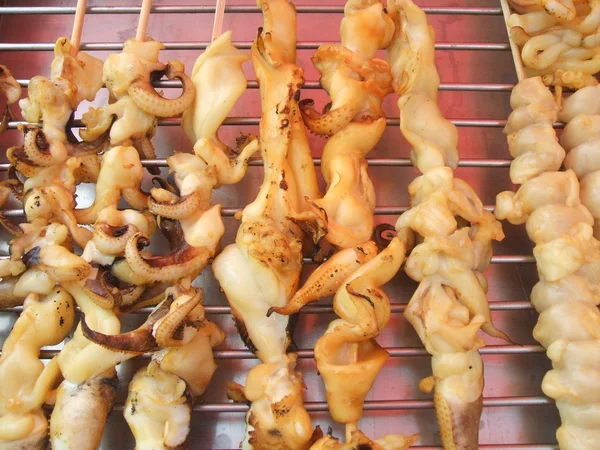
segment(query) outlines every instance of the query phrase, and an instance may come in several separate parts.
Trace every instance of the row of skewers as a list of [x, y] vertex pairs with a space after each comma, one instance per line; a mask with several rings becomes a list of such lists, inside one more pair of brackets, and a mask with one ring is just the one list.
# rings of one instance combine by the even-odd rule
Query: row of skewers
[[[249, 372], [244, 386], [231, 382], [228, 395], [232, 400], [249, 403], [244, 449], [403, 449], [415, 442], [417, 436], [388, 435], [375, 440], [359, 430], [364, 400], [389, 355], [375, 340], [390, 319], [389, 299], [380, 288], [404, 266], [408, 275], [420, 284], [404, 313], [432, 356], [433, 376], [421, 381], [420, 388], [433, 394], [444, 449], [477, 449], [483, 387], [480, 329], [492, 336], [509, 340], [491, 321], [484, 272], [492, 256], [491, 242], [503, 238], [501, 225], [466, 182], [453, 175], [459, 158], [457, 129], [442, 116], [436, 101], [440, 80], [434, 62], [434, 35], [423, 12], [410, 0], [390, 0], [385, 8], [380, 0], [347, 0], [340, 28], [341, 43], [322, 45], [312, 58], [331, 101], [319, 112], [311, 100], [300, 100], [303, 72], [296, 64], [296, 12], [289, 0], [259, 0], [264, 22], [248, 56], [231, 44], [231, 33], [218, 34], [187, 76], [180, 61], [159, 62], [162, 44], [144, 36], [147, 15], [142, 14], [136, 39], [125, 41], [123, 52], [110, 55], [104, 63], [85, 53], [65, 37], [57, 40], [50, 78], [33, 77], [26, 98], [19, 102], [25, 120], [39, 125], [22, 125], [23, 145], [9, 149], [10, 177], [0, 187], [0, 201], [12, 195], [22, 200], [27, 222], [16, 226], [3, 217], [1, 223], [14, 234], [8, 259], [0, 262], [2, 305], [23, 304], [23, 310], [3, 348], [0, 366], [0, 448], [44, 448], [48, 435], [52, 448], [97, 449], [116, 393], [116, 365], [143, 353], [152, 353], [151, 362], [136, 374], [130, 385], [124, 413], [139, 449], [184, 448], [188, 443], [192, 399], [204, 392], [216, 368], [211, 351], [225, 336], [204, 314], [201, 291], [191, 283], [209, 264], [227, 297], [240, 335], [261, 362]], [[515, 89], [511, 102], [516, 111], [509, 121], [513, 182], [525, 184], [517, 194], [499, 194], [496, 216], [519, 224], [532, 219], [542, 197], [552, 204], [565, 199], [569, 211], [550, 211], [527, 229], [537, 244], [551, 242], [535, 254], [542, 281], [532, 297], [542, 314], [536, 336], [547, 346], [560, 374], [549, 375], [547, 394], [556, 395], [584, 350], [569, 341], [587, 339], [591, 350], [597, 340], [561, 335], [584, 314], [557, 310], [563, 289], [585, 288], [591, 293], [579, 308], [594, 306], [595, 240], [587, 230], [594, 224], [585, 206], [593, 207], [594, 194], [580, 197], [574, 172], [558, 172], [544, 197], [534, 180], [560, 168], [563, 156], [546, 128], [547, 146], [537, 146], [521, 132], [550, 126], [561, 108], [537, 77]], [[381, 100], [393, 92], [399, 95], [402, 134], [412, 146], [411, 161], [422, 174], [409, 185], [412, 208], [398, 219], [393, 238], [372, 240], [375, 197], [365, 158], [386, 129]], [[332, 295], [337, 316], [315, 346], [315, 360], [324, 380], [331, 417], [346, 426], [345, 444], [315, 428], [303, 404], [303, 383], [291, 344], [293, 317], [304, 305]], [[211, 204], [212, 189], [241, 180], [251, 156], [260, 150], [265, 175], [256, 200], [244, 208], [235, 242], [218, 252], [224, 229], [219, 206]], [[158, 118], [181, 115], [184, 132], [194, 145], [194, 154], [176, 153], [167, 158], [170, 174], [147, 193], [141, 189], [143, 159], [156, 157], [151, 141]], [[234, 151], [219, 139], [217, 131], [248, 84], [241, 66], [250, 59], [260, 87], [262, 113], [259, 136], [241, 136]], [[580, 114], [597, 115], [600, 111], [587, 93], [566, 99], [562, 112], [568, 122], [565, 140], [574, 170], [583, 179], [596, 173], [585, 160], [595, 133], [583, 128]], [[565, 422], [558, 435], [562, 449], [594, 449], [593, 410], [583, 419], [570, 393], [558, 403]], [[110, 104], [84, 113], [78, 141], [70, 131], [69, 120], [83, 99], [92, 100], [103, 85], [109, 90]], [[328, 138], [320, 168], [328, 188], [321, 195], [305, 129]], [[40, 348], [62, 342], [75, 323], [75, 303], [83, 314], [74, 336], [46, 366], [39, 360]], [[120, 316], [143, 306], [156, 307], [140, 328], [121, 334]], [[329, 248], [332, 252], [300, 288], [302, 257]], [[152, 81], [161, 76], [182, 81], [180, 97], [166, 100], [153, 89]], [[95, 201], [89, 208], [76, 208], [75, 189], [82, 182], [95, 183]], [[169, 255], [154, 255], [148, 250], [154, 233], [161, 231], [172, 247]], [[21, 90], [5, 67], [1, 78], [9, 103], [16, 103]], [[568, 282], [555, 252], [577, 246]], [[567, 240], [544, 226], [568, 227], [563, 215], [575, 221]], [[374, 57], [377, 49], [387, 49], [387, 61]], [[549, 349], [557, 341], [566, 360]], [[49, 427], [43, 404], [53, 405]], [[594, 337], [593, 320], [585, 329]]]

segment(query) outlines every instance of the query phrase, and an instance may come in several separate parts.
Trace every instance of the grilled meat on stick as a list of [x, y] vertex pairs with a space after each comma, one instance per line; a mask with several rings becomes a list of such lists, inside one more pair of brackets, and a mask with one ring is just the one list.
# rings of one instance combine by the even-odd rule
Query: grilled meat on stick
[[[28, 97], [19, 101], [23, 117], [29, 122], [42, 122], [42, 130], [35, 128], [31, 130], [35, 139], [29, 144], [26, 133], [23, 149], [24, 154], [17, 153], [13, 157], [33, 167], [45, 168], [64, 163], [74, 150], [67, 139], [66, 126], [72, 114], [83, 100], [92, 101], [102, 85], [102, 61], [83, 52], [78, 52], [74, 56], [70, 54], [71, 44], [67, 38], [60, 38], [56, 41], [54, 52], [55, 56], [52, 62], [50, 80], [40, 75], [32, 78], [28, 87]], [[8, 153], [9, 161], [12, 153]]]
[[403, 314], [416, 330], [432, 358], [433, 376], [421, 381], [420, 388], [427, 392], [434, 391], [434, 403], [444, 449], [477, 449], [480, 414], [482, 410], [483, 366], [478, 350], [484, 343], [476, 334], [480, 328], [491, 336], [507, 339], [506, 335], [493, 326], [486, 296], [487, 286], [483, 273], [491, 258], [491, 241], [504, 238], [500, 223], [486, 210], [473, 190], [466, 182], [454, 177], [453, 170], [458, 163], [457, 129], [441, 115], [437, 102], [439, 78], [434, 62], [434, 35], [423, 12], [410, 0], [394, 0], [388, 3], [388, 10], [398, 26], [388, 50], [388, 60], [392, 68], [401, 116], [401, 131], [411, 146], [411, 161], [423, 173], [408, 186], [412, 201], [411, 209], [400, 217], [396, 225], [398, 235], [408, 247], [418, 240], [406, 262], [406, 273], [420, 284]]
[[261, 363], [249, 372], [245, 387], [239, 386], [230, 393], [240, 400], [244, 399], [252, 403], [246, 418], [246, 436], [242, 444], [243, 449], [307, 449], [310, 445], [313, 429], [310, 418], [303, 406], [302, 375], [295, 371], [296, 355], [287, 352], [290, 341], [290, 322], [288, 317], [276, 315], [266, 318], [270, 306], [284, 306], [296, 291], [302, 266], [302, 241], [304, 236], [301, 227], [318, 230], [318, 224], [304, 221], [304, 196], [318, 198], [316, 176], [298, 105], [300, 90], [303, 82], [302, 69], [295, 65], [296, 39], [296, 14], [293, 5], [286, 0], [264, 0], [257, 3], [263, 10], [264, 25], [252, 47], [252, 60], [260, 87], [262, 114], [260, 126], [260, 146], [264, 162], [264, 180], [256, 200], [243, 209], [242, 220], [235, 243], [225, 248], [213, 263], [213, 270], [230, 303], [235, 320], [246, 344], [256, 353]]
[[21, 95], [21, 87], [12, 75], [9, 69], [5, 65], [0, 65], [0, 90], [5, 97], [6, 103], [5, 111], [0, 121], [0, 136], [6, 131], [9, 121], [15, 118], [10, 106], [18, 101]]
[[[82, 138], [89, 142], [97, 139], [110, 129], [110, 141], [112, 145], [125, 145], [132, 141], [142, 157], [148, 159], [156, 158], [156, 154], [150, 138], [154, 135], [158, 117], [172, 117], [181, 114], [194, 101], [195, 88], [189, 77], [185, 74], [183, 64], [177, 60], [170, 61], [165, 65], [158, 60], [159, 51], [165, 47], [159, 42], [148, 38], [144, 42], [131, 39], [126, 41], [122, 52], [109, 55], [102, 69], [102, 79], [110, 94], [110, 104], [100, 108], [92, 108], [82, 116], [82, 121], [86, 128], [80, 131]], [[158, 74], [164, 74], [168, 80], [179, 79], [183, 85], [183, 90], [180, 96], [174, 99], [167, 99], [158, 94], [151, 85], [151, 80]]]
[[373, 185], [367, 173], [366, 155], [378, 142], [387, 126], [381, 104], [385, 95], [391, 92], [391, 75], [389, 65], [384, 61], [374, 57], [377, 50], [387, 46], [393, 34], [394, 26], [379, 0], [355, 0], [345, 3], [345, 15], [341, 27], [342, 43], [322, 45], [311, 60], [321, 74], [321, 84], [331, 97], [331, 103], [322, 114], [313, 109], [313, 100], [302, 100], [301, 107], [305, 123], [313, 133], [330, 137], [323, 151], [321, 170], [328, 187], [325, 196], [321, 199], [311, 198], [309, 202], [316, 213], [322, 215], [327, 222], [328, 233], [325, 238], [338, 248], [349, 248], [368, 241], [372, 235], [375, 198]]
[[600, 159], [598, 155], [600, 151], [600, 103], [597, 98], [600, 91], [600, 85], [582, 88], [570, 96], [563, 103], [557, 118], [567, 124], [560, 137], [560, 144], [568, 154], [564, 161], [565, 168], [573, 170], [580, 182], [580, 198], [582, 203], [590, 212], [594, 219], [594, 238], [600, 239]]
[[[3, 346], [0, 362], [0, 448], [13, 449], [45, 449], [49, 425], [41, 406], [50, 398], [61, 376], [57, 358], [52, 359], [46, 366], [39, 360], [40, 349], [45, 346], [59, 344], [71, 330], [74, 320], [74, 300], [63, 285], [86, 278], [91, 269], [87, 262], [70, 251], [72, 239], [67, 226], [60, 223], [44, 221], [44, 215], [35, 216], [33, 211], [28, 211], [28, 218], [32, 223], [20, 224], [23, 234], [11, 240], [11, 265], [21, 265], [25, 270], [14, 283], [4, 278], [2, 284], [9, 283], [10, 295], [16, 298], [24, 298], [23, 311], [15, 323]], [[40, 205], [49, 206], [43, 197], [37, 201]]]
[[368, 240], [372, 233], [375, 198], [364, 155], [377, 143], [385, 128], [385, 119], [381, 106], [382, 99], [391, 88], [390, 66], [384, 61], [373, 58], [377, 49], [386, 46], [393, 35], [394, 26], [379, 0], [359, 1], [350, 0], [345, 7], [345, 16], [341, 24], [342, 45], [321, 45], [313, 61], [323, 75], [321, 82], [332, 95], [332, 107], [322, 115], [307, 107], [311, 102], [304, 102], [304, 116], [308, 127], [316, 132], [325, 130], [334, 135], [326, 145], [323, 156], [323, 171], [330, 186], [325, 198], [313, 202], [325, 210], [328, 229], [327, 239], [342, 249], [319, 267], [284, 307], [272, 307], [269, 312], [287, 315], [294, 314], [306, 304], [334, 294], [334, 309], [341, 318], [332, 322], [324, 335], [315, 344], [315, 357], [319, 371], [324, 379], [329, 407], [333, 419], [346, 425], [346, 444], [341, 444], [331, 436], [320, 439], [310, 448], [359, 448], [364, 444], [379, 449], [406, 448], [417, 439], [392, 434], [374, 442], [358, 430], [358, 423], [363, 413], [363, 403], [379, 371], [390, 355], [374, 340], [390, 318], [389, 300], [379, 288], [396, 274], [404, 260], [405, 246], [398, 238], [379, 254], [375, 243]]
[[[534, 252], [540, 281], [533, 287], [530, 300], [540, 315], [533, 335], [546, 349], [554, 367], [543, 378], [542, 387], [544, 393], [555, 400], [561, 416], [562, 424], [556, 434], [560, 448], [564, 450], [590, 450], [600, 447], [600, 413], [598, 409], [597, 381], [600, 328], [600, 315], [597, 306], [600, 302], [597, 291], [600, 256], [600, 243], [593, 235], [594, 217], [585, 205], [587, 198], [582, 194], [575, 170], [558, 171], [561, 161], [553, 167], [544, 166], [545, 150], [565, 154], [558, 144], [552, 125], [559, 114], [566, 119], [578, 108], [581, 95], [568, 100], [562, 113], [552, 94], [538, 77], [523, 80], [513, 90], [511, 97], [512, 111], [505, 130], [512, 155], [539, 154], [540, 158], [531, 160], [532, 175], [522, 183], [517, 192], [502, 192], [496, 198], [496, 217], [517, 224], [526, 223], [527, 234], [535, 244]], [[548, 129], [546, 141], [523, 139], [517, 140], [519, 136], [533, 135], [541, 127]], [[565, 138], [565, 143], [578, 136], [573, 128]], [[579, 163], [572, 157], [569, 164], [576, 170]], [[569, 124], [579, 120], [576, 116]]]

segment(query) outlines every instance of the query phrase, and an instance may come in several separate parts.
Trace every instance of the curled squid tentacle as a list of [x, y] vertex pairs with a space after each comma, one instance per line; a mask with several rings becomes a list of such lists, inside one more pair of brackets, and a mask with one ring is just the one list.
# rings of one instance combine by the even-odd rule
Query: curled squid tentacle
[[103, 309], [110, 310], [121, 305], [122, 299], [119, 289], [111, 284], [112, 281], [110, 272], [106, 271], [98, 271], [98, 276], [94, 279], [89, 278], [85, 280], [84, 289], [85, 294], [98, 306]]
[[[156, 151], [153, 144], [151, 140], [151, 135], [147, 135], [140, 138], [133, 139], [133, 146], [138, 150], [141, 159], [151, 160], [156, 159]], [[160, 168], [152, 166], [147, 166], [146, 169], [150, 174], [155, 175], [160, 175]]]
[[167, 66], [166, 76], [169, 80], [178, 79], [183, 83], [183, 90], [180, 96], [175, 99], [167, 99], [159, 95], [152, 86], [149, 80], [141, 78], [131, 84], [127, 91], [132, 100], [142, 109], [146, 112], [157, 117], [170, 117], [179, 115], [190, 106], [194, 99], [195, 95], [195, 87], [192, 81], [183, 71], [183, 65], [178, 61], [170, 61]]
[[151, 195], [148, 199], [148, 208], [153, 214], [170, 219], [180, 220], [189, 217], [203, 205], [204, 201], [204, 196], [201, 191], [196, 190], [189, 194], [179, 197], [173, 194], [165, 196], [165, 191], [161, 189], [162, 195], [159, 196], [157, 188], [151, 190]]
[[334, 294], [338, 289], [342, 282], [363, 264], [375, 257], [377, 253], [377, 247], [373, 242], [369, 241], [359, 246], [342, 250], [335, 254], [313, 272], [308, 279], [284, 307], [271, 307], [266, 314], [269, 316], [274, 312], [278, 314], [287, 315], [295, 314], [304, 306], [320, 299]]
[[181, 346], [186, 344], [193, 338], [193, 334], [186, 333], [186, 328], [191, 328], [194, 334], [203, 321], [203, 316], [199, 322], [194, 320], [187, 320], [195, 308], [202, 303], [202, 291], [186, 290], [176, 290], [175, 292], [167, 290], [163, 300], [139, 328], [130, 332], [118, 335], [109, 335], [94, 331], [82, 319], [82, 330], [85, 337], [91, 341], [106, 348], [121, 352], [134, 353], [150, 352], [163, 348]]
[[82, 316], [81, 323], [81, 328], [84, 336], [92, 342], [110, 350], [115, 350], [121, 352], [138, 354], [157, 350], [159, 347], [153, 335], [153, 330], [156, 323], [169, 314], [171, 305], [175, 299], [173, 296], [167, 296], [148, 317], [144, 323], [138, 329], [122, 334], [108, 335], [91, 329], [85, 320], [85, 316]]
[[45, 134], [38, 126], [18, 124], [19, 130], [23, 132], [24, 136], [23, 151], [26, 156], [35, 166], [46, 167], [64, 162], [68, 157], [67, 150], [65, 144], [59, 141], [48, 141]]
[[305, 124], [312, 133], [321, 136], [331, 136], [338, 132], [351, 122], [353, 118], [359, 111], [361, 106], [360, 104], [346, 105], [341, 106], [333, 110], [327, 109], [326, 106], [321, 114], [314, 109], [314, 101], [310, 99], [304, 99], [299, 104]]
[[187, 245], [165, 256], [153, 256], [147, 259], [142, 255], [141, 250], [150, 244], [148, 236], [143, 233], [139, 232], [130, 238], [126, 246], [125, 252], [125, 256], [131, 270], [138, 276], [153, 282], [160, 281], [174, 281], [193, 274], [197, 274], [203, 270], [208, 264], [208, 260], [212, 257], [212, 252], [208, 249], [204, 247], [194, 247]]

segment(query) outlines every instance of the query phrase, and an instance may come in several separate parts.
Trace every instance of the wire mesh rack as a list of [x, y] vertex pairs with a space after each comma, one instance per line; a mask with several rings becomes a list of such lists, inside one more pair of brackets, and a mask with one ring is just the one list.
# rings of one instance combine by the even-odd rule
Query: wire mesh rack
[[[418, 2], [426, 11], [437, 35], [436, 58], [442, 81], [440, 103], [443, 114], [459, 127], [462, 160], [456, 173], [472, 185], [486, 205], [493, 205], [496, 193], [512, 187], [508, 178], [509, 156], [502, 130], [509, 112], [508, 98], [516, 80], [500, 6], [493, 0], [456, 0], [449, 6], [438, 7], [429, 0]], [[549, 362], [530, 334], [537, 317], [527, 298], [537, 276], [530, 244], [522, 228], [505, 225], [506, 240], [495, 246], [495, 255], [487, 274], [489, 281], [489, 298], [495, 323], [510, 335], [513, 345], [485, 337], [487, 346], [481, 350], [485, 365], [484, 411], [481, 424], [480, 441], [482, 449], [556, 450], [554, 432], [559, 419], [551, 400], [542, 395], [540, 384]], [[416, 285], [401, 273], [386, 288], [392, 302], [392, 319], [378, 340], [391, 354], [366, 402], [361, 428], [372, 437], [394, 432], [421, 433], [416, 449], [441, 449], [431, 398], [418, 390], [418, 380], [430, 374], [430, 358], [410, 326], [401, 315]], [[205, 290], [206, 312], [229, 336], [215, 354], [219, 368], [204, 399], [195, 405], [190, 448], [236, 449], [243, 436], [245, 406], [226, 401], [226, 380], [244, 382], [246, 372], [258, 361], [245, 349], [233, 326], [226, 299], [208, 268], [195, 282]], [[7, 65], [25, 89], [32, 75], [48, 74], [55, 38], [69, 34], [76, 2], [64, 0], [29, 1], [7, 0], [0, 3], [0, 62]], [[408, 158], [409, 146], [400, 135], [396, 99], [389, 95], [384, 105], [389, 120], [385, 135], [368, 160], [377, 195], [376, 222], [392, 223], [408, 206], [407, 186], [417, 175]], [[148, 34], [165, 44], [162, 60], [181, 58], [189, 71], [194, 60], [208, 44], [215, 8], [211, 1], [154, 1]], [[343, 13], [344, 0], [329, 0], [323, 4], [298, 0], [298, 58], [307, 79], [302, 96], [323, 104], [325, 96], [318, 83], [318, 75], [309, 58], [321, 43], [339, 41], [338, 27]], [[316, 423], [343, 436], [343, 429], [330, 421], [324, 390], [313, 360], [313, 345], [334, 316], [330, 298], [301, 311], [295, 338], [299, 351], [299, 368], [305, 375], [307, 408]], [[139, 7], [89, 0], [81, 48], [101, 58], [122, 48], [122, 41], [134, 34]], [[222, 204], [226, 233], [222, 244], [232, 243], [237, 227], [233, 214], [253, 199], [262, 178], [262, 161], [253, 158], [246, 178], [238, 185], [223, 187], [214, 193], [214, 201]], [[130, 376], [149, 356], [143, 356], [119, 367], [121, 386], [114, 412], [109, 417], [102, 449], [133, 448], [133, 439], [121, 414]], [[248, 49], [262, 18], [253, 0], [240, 0], [226, 7], [224, 29], [233, 29], [237, 47]], [[230, 142], [238, 133], [256, 130], [261, 112], [256, 81], [250, 81], [246, 92], [221, 131], [221, 139]], [[154, 142], [160, 159], [143, 161], [143, 165], [166, 168], [166, 157], [175, 149], [192, 149], [179, 128], [179, 118], [161, 119]], [[0, 336], [5, 339], [22, 307], [0, 312]], [[20, 142], [16, 120], [0, 141], [1, 150]], [[78, 205], [87, 206], [93, 199], [93, 186], [83, 185], [77, 190]], [[140, 325], [148, 308], [124, 317], [124, 328]], [[311, 135], [310, 142], [317, 167], [325, 140]], [[155, 87], [164, 89], [168, 96], [181, 85], [177, 82], [159, 81]], [[5, 214], [22, 221], [23, 212], [15, 202]], [[42, 358], [49, 359], [59, 351], [60, 346], [42, 350]], [[0, 235], [0, 252], [7, 254], [9, 236]], [[92, 105], [103, 105], [108, 99], [103, 89]], [[8, 165], [1, 151], [0, 172], [7, 172]], [[305, 260], [304, 277], [316, 266]], [[255, 80], [251, 68], [247, 67], [249, 80]], [[81, 105], [77, 118], [90, 106]]]

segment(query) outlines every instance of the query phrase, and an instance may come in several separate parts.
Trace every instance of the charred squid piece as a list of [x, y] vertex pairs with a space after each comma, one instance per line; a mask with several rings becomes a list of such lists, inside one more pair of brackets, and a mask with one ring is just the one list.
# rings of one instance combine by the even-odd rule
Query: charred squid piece
[[[53, 449], [66, 449], [93, 450], [97, 449], [101, 441], [106, 420], [112, 409], [114, 403], [119, 382], [115, 370], [91, 378], [79, 385], [67, 382], [62, 382], [57, 391], [56, 405], [53, 410], [50, 423], [50, 444]], [[72, 426], [74, 423], [85, 427], [84, 429]]]
[[23, 99], [19, 102], [23, 116], [28, 122], [35, 123], [42, 122], [42, 129], [23, 128], [25, 135], [24, 152], [34, 165], [46, 167], [51, 165], [64, 163], [68, 157], [66, 128], [72, 114], [83, 100], [93, 101], [97, 92], [102, 86], [102, 61], [82, 52], [71, 55], [71, 44], [67, 38], [59, 38], [56, 42], [54, 49], [54, 57], [51, 67], [51, 80], [41, 76], [33, 77], [28, 86], [28, 97]]
[[48, 274], [49, 277], [59, 283], [73, 281], [77, 281], [85, 279], [89, 274], [91, 270], [91, 266], [82, 258], [72, 253], [64, 247], [59, 245], [50, 245], [42, 247], [35, 247], [23, 255], [22, 259], [27, 268], [36, 268]]
[[143, 233], [139, 232], [130, 238], [126, 245], [125, 256], [130, 269], [136, 274], [149, 282], [170, 281], [174, 281], [189, 276], [194, 276], [198, 274], [208, 265], [209, 259], [214, 256], [214, 251], [205, 247], [193, 247], [187, 244], [168, 255], [162, 256], [153, 256], [148, 258], [143, 255], [142, 249], [150, 245], [150, 240], [148, 236]]
[[3, 346], [0, 364], [0, 447], [15, 449], [45, 449], [48, 431], [48, 422], [42, 408], [44, 403], [60, 379], [61, 374], [55, 358], [46, 365], [38, 358], [42, 347], [56, 345], [62, 342], [72, 328], [75, 309], [73, 299], [62, 287], [54, 287], [50, 294], [43, 296], [33, 293], [29, 294], [24, 303], [24, 310], [15, 323]]
[[18, 101], [21, 95], [21, 87], [12, 75], [8, 68], [4, 65], [0, 65], [0, 90], [6, 98], [6, 106], [5, 111], [0, 121], [0, 136], [5, 132], [8, 126], [8, 122], [15, 119], [15, 116], [10, 107], [13, 104]]
[[194, 65], [192, 73], [192, 79], [196, 88], [196, 96], [192, 105], [184, 111], [182, 118], [182, 126], [188, 138], [194, 145], [194, 153], [205, 161], [209, 165], [217, 167], [217, 186], [237, 183], [246, 173], [249, 158], [260, 148], [256, 136], [242, 136], [237, 142], [236, 152], [221, 141], [218, 136], [219, 128], [247, 87], [247, 81], [242, 67], [243, 63], [250, 59], [249, 55], [234, 47], [231, 42], [231, 31], [227, 31], [212, 42], [203, 54], [199, 56]]
[[108, 207], [116, 207], [122, 196], [134, 209], [143, 210], [147, 208], [147, 194], [143, 193], [140, 187], [143, 177], [143, 170], [137, 150], [133, 147], [116, 146], [110, 149], [103, 156], [102, 164], [96, 186], [94, 204], [87, 208], [75, 210], [75, 216], [80, 224], [90, 224], [96, 222], [99, 212]]
[[73, 193], [67, 188], [59, 184], [49, 186], [32, 188], [25, 195], [23, 204], [25, 214], [29, 223], [41, 222], [45, 223], [54, 222], [60, 223], [66, 226], [71, 236], [80, 248], [84, 248], [88, 242], [92, 237], [92, 232], [85, 228], [78, 226], [78, 222], [75, 213], [75, 203]]
[[389, 65], [385, 61], [375, 58], [367, 59], [358, 55], [343, 45], [337, 44], [328, 44], [320, 47], [312, 58], [313, 63], [321, 75], [321, 85], [330, 94], [332, 102], [325, 106], [322, 113], [315, 111], [313, 100], [303, 100], [300, 105], [305, 124], [313, 133], [323, 136], [331, 136], [337, 133], [349, 124], [353, 120], [366, 121], [384, 116], [381, 106], [381, 101], [386, 94], [392, 91], [391, 83], [392, 79]]
[[188, 320], [188, 316], [202, 301], [202, 290], [195, 292], [176, 288], [167, 291], [164, 299], [148, 317], [144, 324], [137, 329], [130, 332], [118, 335], [107, 335], [91, 330], [82, 318], [82, 330], [85, 337], [91, 341], [108, 349], [129, 353], [136, 353], [151, 352], [163, 348], [183, 345], [190, 341], [203, 321]]
[[351, 432], [350, 440], [345, 443], [341, 443], [329, 433], [310, 447], [310, 450], [400, 450], [404, 450], [409, 448], [418, 439], [418, 435], [409, 436], [393, 435], [386, 435], [379, 439], [372, 440], [359, 430]]
[[189, 448], [188, 441], [192, 411], [192, 405], [193, 399], [183, 379], [162, 369], [156, 361], [152, 360], [148, 366], [138, 371], [133, 378], [129, 386], [129, 392], [124, 409], [124, 416], [136, 440], [136, 449], [156, 449], [183, 450]]
[[141, 286], [131, 285], [126, 289], [127, 291], [131, 290], [136, 292], [130, 294], [122, 292], [122, 301], [119, 307], [119, 312], [123, 314], [135, 311], [144, 307], [158, 305], [164, 298], [165, 291], [171, 286], [171, 283], [166, 282], [164, 283], [157, 283], [146, 286]]
[[180, 96], [174, 99], [167, 99], [158, 94], [151, 85], [150, 79], [142, 78], [136, 80], [127, 88], [127, 93], [138, 106], [147, 113], [157, 117], [170, 117], [179, 115], [190, 106], [194, 99], [196, 91], [194, 85], [189, 77], [185, 74], [183, 65], [179, 60], [169, 61], [166, 68], [165, 75], [168, 80], [179, 79], [183, 85], [183, 90]]
[[362, 265], [369, 261], [377, 255], [377, 246], [370, 241], [360, 246], [343, 250], [336, 253], [320, 266], [312, 273], [304, 284], [284, 307], [271, 307], [267, 313], [268, 317], [274, 312], [278, 314], [287, 315], [295, 314], [304, 306], [325, 297], [333, 295], [338, 289], [343, 281]]
[[95, 224], [93, 237], [91, 245], [85, 249], [84, 256], [87, 255], [88, 259], [104, 265], [111, 265], [115, 258], [123, 255], [128, 241], [134, 234], [140, 231], [145, 233], [152, 234], [156, 228], [156, 222], [153, 215], [147, 210], [140, 212], [128, 209], [126, 210], [119, 210], [114, 206], [110, 206], [100, 211]]
[[89, 277], [85, 280], [84, 287], [85, 292], [94, 303], [102, 309], [111, 310], [120, 306], [122, 300], [119, 289], [115, 286], [112, 283], [114, 279], [111, 275], [109, 271], [99, 270], [97, 272], [96, 278]]

